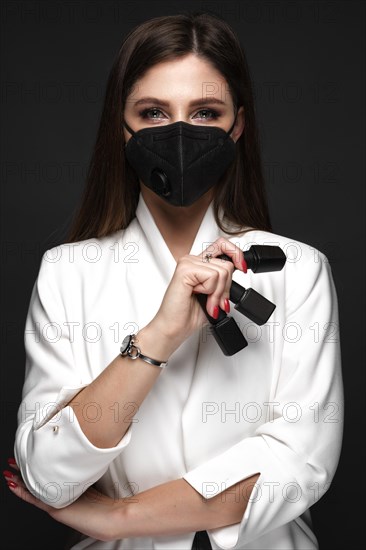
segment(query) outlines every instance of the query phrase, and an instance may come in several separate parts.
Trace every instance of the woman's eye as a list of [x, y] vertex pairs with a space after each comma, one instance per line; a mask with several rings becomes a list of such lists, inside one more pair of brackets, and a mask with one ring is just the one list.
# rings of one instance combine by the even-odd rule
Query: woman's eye
[[219, 115], [220, 114], [215, 111], [210, 109], [203, 109], [198, 112], [198, 116], [200, 114], [202, 115], [197, 117], [199, 118], [208, 119], [217, 119]]
[[[146, 109], [140, 112], [139, 114], [142, 118], [147, 119], [154, 119], [161, 118], [156, 114], [158, 113], [163, 114], [161, 113], [163, 112], [156, 108], [149, 108], [151, 109]], [[148, 116], [151, 114], [153, 116]]]

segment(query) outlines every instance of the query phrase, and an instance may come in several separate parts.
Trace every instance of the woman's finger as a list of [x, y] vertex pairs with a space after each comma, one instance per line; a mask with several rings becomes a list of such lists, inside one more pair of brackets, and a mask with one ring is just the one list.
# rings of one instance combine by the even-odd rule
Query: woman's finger
[[11, 478], [5, 476], [8, 486], [12, 493], [24, 501], [37, 507], [45, 512], [49, 512], [51, 507], [43, 502], [32, 494], [28, 490], [20, 476], [13, 474]]
[[[212, 257], [216, 257], [222, 255], [220, 254], [225, 254], [231, 258], [235, 268], [239, 269], [245, 273], [247, 272], [247, 266], [246, 262], [244, 258], [244, 252], [238, 247], [228, 240], [223, 237], [219, 237], [215, 242], [210, 244], [199, 256], [202, 261], [207, 261], [206, 258], [207, 254], [211, 255]], [[221, 260], [223, 262], [227, 260]]]
[[14, 458], [8, 458], [8, 464], [10, 467], [15, 469], [15, 470], [19, 471], [19, 468]]
[[230, 309], [229, 301], [232, 276], [235, 267], [230, 261], [222, 262], [220, 259], [212, 258], [209, 263], [210, 268], [218, 272], [218, 278], [214, 290], [208, 297], [206, 307], [210, 315], [216, 318], [219, 312], [218, 307], [228, 313]]
[[[235, 268], [231, 262], [223, 262], [213, 259], [209, 263], [203, 264], [201, 260], [196, 256], [188, 255], [179, 259], [179, 272], [182, 279], [187, 285], [192, 293], [198, 293], [208, 295], [206, 307], [208, 314], [216, 318], [214, 312], [214, 308], [222, 307], [224, 310], [224, 299], [229, 297], [230, 282], [232, 273]], [[217, 308], [217, 314], [219, 313]]]
[[15, 473], [9, 470], [5, 470], [4, 469], [3, 474], [6, 480], [13, 480], [15, 477]]

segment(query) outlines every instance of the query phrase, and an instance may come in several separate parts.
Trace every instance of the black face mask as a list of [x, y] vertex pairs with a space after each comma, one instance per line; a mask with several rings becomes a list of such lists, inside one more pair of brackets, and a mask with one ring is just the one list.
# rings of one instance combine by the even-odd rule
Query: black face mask
[[236, 144], [230, 136], [236, 122], [236, 117], [228, 133], [219, 127], [199, 126], [180, 121], [164, 126], [144, 128], [135, 133], [124, 121], [123, 124], [132, 135], [124, 147], [127, 160], [143, 183], [170, 204], [177, 206], [188, 206], [192, 204], [217, 183], [233, 161], [236, 153]]

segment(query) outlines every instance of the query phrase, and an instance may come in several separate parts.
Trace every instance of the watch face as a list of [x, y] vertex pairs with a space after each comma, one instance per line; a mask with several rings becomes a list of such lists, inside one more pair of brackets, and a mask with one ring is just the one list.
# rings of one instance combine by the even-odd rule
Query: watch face
[[123, 340], [121, 346], [121, 353], [125, 353], [128, 348], [132, 337], [131, 335], [127, 335]]

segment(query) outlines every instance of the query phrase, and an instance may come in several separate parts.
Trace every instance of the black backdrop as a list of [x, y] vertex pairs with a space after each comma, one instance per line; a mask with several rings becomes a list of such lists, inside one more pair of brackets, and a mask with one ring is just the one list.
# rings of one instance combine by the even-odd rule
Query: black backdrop
[[[72, 213], [80, 196], [101, 110], [107, 76], [124, 35], [135, 25], [153, 16], [174, 14], [184, 10], [204, 9], [222, 15], [236, 30], [245, 49], [254, 82], [264, 161], [274, 231], [306, 243], [323, 251], [330, 261], [339, 298], [343, 368], [346, 399], [345, 438], [339, 467], [330, 491], [311, 509], [321, 549], [360, 548], [365, 514], [362, 508], [364, 497], [364, 345], [364, 235], [365, 67], [364, 63], [365, 7], [362, 1], [154, 1], [30, 1], [4, 1], [1, 5], [2, 40], [1, 55], [1, 186], [2, 194], [1, 231], [2, 277], [1, 336], [1, 413], [3, 468], [7, 467], [6, 458], [13, 455], [13, 442], [24, 371], [23, 329], [31, 292], [44, 250], [62, 242]], [[11, 541], [5, 548], [61, 549], [67, 530], [43, 513], [16, 499], [3, 483], [1, 490], [3, 525]]]

